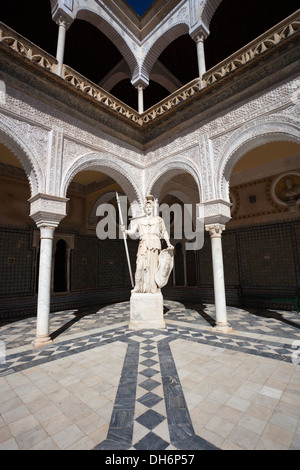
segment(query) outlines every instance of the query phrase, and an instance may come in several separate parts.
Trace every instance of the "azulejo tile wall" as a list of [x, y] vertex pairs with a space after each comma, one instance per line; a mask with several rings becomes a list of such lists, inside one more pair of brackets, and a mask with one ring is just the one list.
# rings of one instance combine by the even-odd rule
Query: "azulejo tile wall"
[[[228, 229], [222, 234], [225, 280], [227, 291], [227, 301], [229, 305], [238, 305], [237, 286], [247, 287], [268, 293], [275, 289], [284, 294], [286, 290], [295, 290], [300, 287], [300, 222], [286, 222], [286, 223], [262, 225], [236, 229]], [[109, 289], [124, 288], [124, 301], [128, 298], [130, 287], [129, 273], [122, 240], [99, 240], [94, 236], [75, 235], [75, 245], [70, 257], [70, 291], [62, 295], [60, 299], [53, 297], [53, 306], [59, 301], [59, 310], [69, 308], [78, 301], [78, 295], [84, 294], [88, 306], [92, 301], [105, 303], [105, 294]], [[1, 246], [5, 247], [1, 252], [0, 274], [1, 315], [8, 316], [14, 312], [34, 312], [36, 303], [38, 250], [32, 246], [32, 229], [3, 228], [0, 231]], [[196, 255], [196, 278], [197, 288], [193, 287], [193, 300], [213, 302], [213, 283], [210, 239], [206, 234], [204, 246]], [[175, 292], [176, 288], [171, 286], [171, 278], [165, 293], [172, 298], [178, 294], [178, 300], [190, 297], [191, 291], [182, 289]], [[135, 269], [137, 243], [130, 240], [128, 245], [133, 273]], [[195, 278], [193, 265], [191, 278]], [[186, 269], [189, 271], [189, 262]]]

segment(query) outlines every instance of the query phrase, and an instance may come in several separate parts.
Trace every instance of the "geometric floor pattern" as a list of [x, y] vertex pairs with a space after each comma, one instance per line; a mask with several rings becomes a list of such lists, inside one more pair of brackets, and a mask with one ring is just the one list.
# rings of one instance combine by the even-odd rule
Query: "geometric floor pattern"
[[[178, 449], [201, 450], [214, 450], [216, 447], [195, 434], [180, 382], [168, 343], [162, 340], [168, 337], [155, 331], [143, 331], [139, 334], [134, 335], [135, 344], [131, 342], [126, 356], [107, 436], [103, 442], [96, 446], [96, 450], [113, 450], [117, 449], [128, 450], [169, 450]], [[160, 434], [162, 427], [167, 428], [169, 439], [162, 438]], [[137, 402], [137, 412], [135, 410]]]
[[[49, 430], [50, 422], [41, 422], [44, 439], [40, 438], [40, 448], [47, 445], [63, 449], [63, 433], [76, 427], [78, 434], [78, 447], [100, 450], [155, 451], [238, 449], [251, 448], [300, 449], [300, 315], [294, 312], [263, 310], [244, 310], [228, 306], [228, 321], [233, 330], [229, 335], [214, 331], [215, 313], [213, 305], [184, 305], [178, 302], [164, 301], [166, 328], [153, 330], [128, 330], [129, 302], [123, 302], [92, 311], [68, 311], [51, 314], [51, 328], [53, 344], [41, 349], [31, 349], [30, 342], [34, 336], [35, 319], [24, 319], [0, 327], [0, 345], [5, 346], [5, 355], [0, 356], [0, 391], [10, 390], [11, 397], [2, 393], [0, 403], [0, 448], [22, 448], [21, 432], [17, 425], [23, 426], [22, 439], [26, 438], [40, 416], [29, 408], [26, 400], [31, 400], [15, 384], [26, 377], [38, 375], [46, 368], [54, 374], [56, 364], [61, 368], [66, 361], [82, 361], [88, 381], [95, 380], [89, 375], [95, 363], [86, 360], [93, 353], [104, 357], [105, 352], [120, 347], [123, 352], [113, 379], [112, 392], [104, 392], [103, 375], [93, 386], [93, 392], [100, 404], [95, 412], [85, 416], [85, 425], [99, 421], [99, 434], [91, 433], [74, 423], [67, 428], [60, 424], [61, 430], [52, 436]], [[60, 401], [54, 401], [62, 423], [67, 411], [59, 409]], [[16, 407], [16, 395], [23, 400], [22, 405]], [[104, 398], [108, 400], [111, 408], [102, 406]], [[108, 373], [110, 357], [108, 353], [107, 365]], [[92, 406], [84, 396], [87, 406]], [[31, 449], [35, 445], [25, 444]]]

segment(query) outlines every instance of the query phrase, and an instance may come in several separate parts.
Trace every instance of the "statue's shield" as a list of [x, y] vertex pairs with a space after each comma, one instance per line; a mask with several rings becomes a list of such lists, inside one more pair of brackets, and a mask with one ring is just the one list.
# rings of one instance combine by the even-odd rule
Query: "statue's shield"
[[159, 262], [157, 270], [155, 276], [155, 280], [158, 287], [161, 288], [165, 286], [167, 284], [169, 277], [174, 265], [174, 249], [169, 249], [169, 248], [162, 251], [161, 252], [159, 256]]

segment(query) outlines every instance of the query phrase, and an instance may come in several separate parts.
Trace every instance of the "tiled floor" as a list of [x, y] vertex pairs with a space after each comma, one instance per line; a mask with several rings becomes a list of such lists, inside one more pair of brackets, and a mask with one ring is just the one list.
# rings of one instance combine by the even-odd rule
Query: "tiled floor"
[[59, 312], [51, 315], [52, 345], [41, 349], [32, 349], [30, 342], [34, 338], [36, 319], [25, 319], [0, 327], [0, 449], [95, 449], [126, 450], [277, 449], [300, 449], [300, 314], [266, 310], [243, 310], [228, 306], [228, 319], [233, 331], [227, 335], [214, 331], [215, 314], [213, 305], [184, 305], [177, 302], [165, 301], [166, 329], [129, 331], [129, 303], [125, 302], [94, 310]]

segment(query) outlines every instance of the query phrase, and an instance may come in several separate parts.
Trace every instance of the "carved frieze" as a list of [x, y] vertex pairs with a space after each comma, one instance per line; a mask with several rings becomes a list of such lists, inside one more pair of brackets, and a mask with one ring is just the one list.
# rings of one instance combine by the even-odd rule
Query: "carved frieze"
[[40, 193], [29, 199], [30, 205], [30, 215], [36, 223], [38, 227], [43, 226], [51, 226], [56, 227], [59, 223], [66, 215], [66, 206], [68, 199], [64, 198], [60, 198], [56, 196], [50, 196], [46, 194], [40, 194]]

